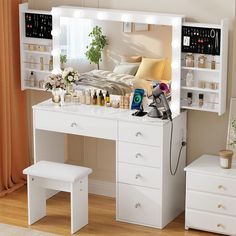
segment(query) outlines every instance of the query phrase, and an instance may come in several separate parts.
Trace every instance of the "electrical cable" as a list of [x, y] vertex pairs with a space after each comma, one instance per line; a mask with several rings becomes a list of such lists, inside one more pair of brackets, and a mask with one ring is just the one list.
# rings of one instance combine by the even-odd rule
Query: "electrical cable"
[[179, 165], [181, 155], [183, 147], [186, 146], [186, 142], [184, 141], [182, 141], [180, 149], [178, 155], [178, 157], [176, 165], [174, 170], [173, 172], [172, 163], [172, 149], [173, 133], [173, 122], [171, 119], [171, 129], [170, 144], [169, 160], [170, 175], [171, 174], [173, 176], [175, 176], [177, 172]]

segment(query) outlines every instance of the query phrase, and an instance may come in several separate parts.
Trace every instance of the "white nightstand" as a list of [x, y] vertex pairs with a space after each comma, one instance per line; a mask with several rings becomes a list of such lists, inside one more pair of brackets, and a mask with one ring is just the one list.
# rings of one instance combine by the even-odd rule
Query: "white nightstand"
[[186, 188], [186, 202], [185, 229], [193, 228], [227, 235], [236, 235], [236, 163], [234, 163], [232, 169], [221, 169], [218, 156], [203, 155], [184, 169], [187, 173]]

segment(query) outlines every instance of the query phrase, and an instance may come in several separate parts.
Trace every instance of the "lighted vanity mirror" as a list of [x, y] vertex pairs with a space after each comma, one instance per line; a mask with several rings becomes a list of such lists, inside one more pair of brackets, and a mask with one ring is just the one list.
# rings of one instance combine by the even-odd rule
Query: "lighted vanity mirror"
[[[62, 8], [53, 8], [52, 12], [53, 18], [53, 30], [60, 32], [58, 36], [53, 37], [54, 67], [56, 69], [61, 67], [60, 56], [66, 55], [67, 59], [66, 65], [62, 65], [62, 67], [72, 67], [80, 73], [90, 72], [97, 69], [97, 65], [91, 63], [85, 55], [92, 38], [88, 36], [95, 26], [101, 27], [102, 34], [106, 36], [108, 44], [103, 51], [99, 71], [91, 75], [97, 77], [106, 77], [107, 79], [128, 84], [132, 84], [134, 79], [134, 75], [144, 80], [139, 80], [146, 84], [146, 81], [154, 80], [149, 76], [154, 64], [162, 58], [164, 62], [157, 67], [155, 72], [156, 76], [156, 80], [172, 81], [172, 88], [174, 99], [171, 100], [176, 102], [171, 109], [178, 112], [180, 107], [180, 70], [181, 52], [180, 48], [181, 42], [181, 28], [182, 16], [141, 12], [127, 12], [119, 10], [88, 8], [78, 8], [64, 7]], [[131, 58], [126, 56], [137, 56]], [[93, 84], [90, 79], [90, 85]]]

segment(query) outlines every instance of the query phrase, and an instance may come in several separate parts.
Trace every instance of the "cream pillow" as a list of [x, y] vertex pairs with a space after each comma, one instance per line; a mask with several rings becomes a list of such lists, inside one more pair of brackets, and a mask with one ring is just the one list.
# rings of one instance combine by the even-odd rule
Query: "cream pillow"
[[166, 59], [162, 58], [158, 59], [148, 58], [143, 58], [136, 75], [136, 77], [143, 78], [141, 79], [154, 80], [161, 81], [165, 67]]
[[120, 74], [124, 74], [135, 75], [139, 67], [140, 63], [122, 63], [120, 64], [115, 66], [114, 70], [112, 71], [115, 73]]
[[135, 63], [143, 61], [142, 60], [142, 56], [134, 55], [135, 56], [131, 56], [123, 55], [125, 56], [121, 56], [121, 62], [124, 63]]

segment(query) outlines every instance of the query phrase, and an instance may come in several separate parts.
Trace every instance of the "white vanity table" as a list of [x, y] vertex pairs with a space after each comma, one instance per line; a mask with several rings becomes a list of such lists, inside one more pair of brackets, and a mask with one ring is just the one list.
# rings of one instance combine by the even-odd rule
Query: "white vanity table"
[[[64, 162], [64, 155], [65, 151], [64, 142], [64, 134], [70, 134], [81, 135], [112, 140], [116, 141], [116, 219], [122, 221], [159, 228], [162, 228], [180, 214], [184, 209], [185, 177], [183, 169], [185, 165], [186, 157], [185, 147], [183, 150], [180, 161], [180, 165], [176, 176], [171, 176], [169, 169], [169, 150], [171, 126], [169, 121], [144, 117], [140, 118], [131, 116], [132, 111], [95, 106], [77, 105], [72, 105], [56, 106], [50, 101], [46, 101], [33, 107], [34, 150], [35, 163], [41, 160]], [[182, 140], [186, 139], [186, 114], [185, 112], [173, 118], [174, 127], [172, 153], [173, 155], [172, 160], [173, 166], [175, 166]]]

